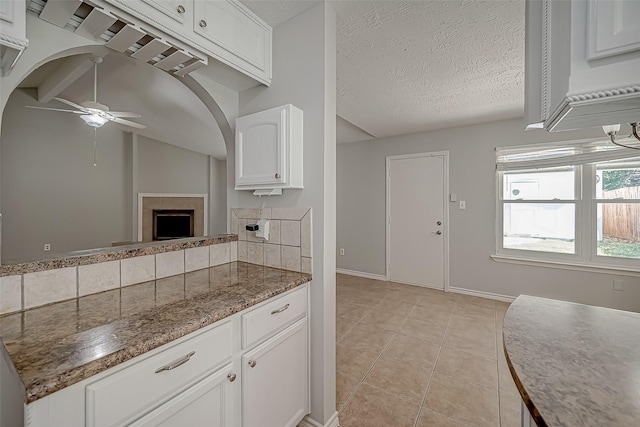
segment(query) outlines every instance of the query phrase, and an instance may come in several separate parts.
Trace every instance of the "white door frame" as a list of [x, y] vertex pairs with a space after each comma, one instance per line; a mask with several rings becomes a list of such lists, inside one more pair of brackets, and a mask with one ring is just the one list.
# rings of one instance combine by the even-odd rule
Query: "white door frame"
[[449, 151], [432, 152], [390, 156], [386, 156], [386, 216], [385, 220], [386, 228], [386, 263], [385, 268], [387, 281], [391, 281], [390, 270], [390, 211], [391, 207], [390, 200], [390, 168], [392, 160], [396, 160], [426, 157], [443, 157], [443, 223], [444, 265], [444, 292], [449, 291], [449, 205], [448, 201], [449, 195]]

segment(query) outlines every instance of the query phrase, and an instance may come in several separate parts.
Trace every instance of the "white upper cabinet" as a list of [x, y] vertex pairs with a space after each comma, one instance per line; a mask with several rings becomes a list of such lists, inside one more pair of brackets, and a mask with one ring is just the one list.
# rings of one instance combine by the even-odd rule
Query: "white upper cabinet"
[[193, 28], [196, 35], [195, 40], [203, 45], [208, 45], [220, 60], [239, 69], [249, 75], [260, 76], [271, 81], [271, 28], [239, 2], [210, 0], [197, 0], [194, 5], [195, 20]]
[[198, 52], [202, 52], [214, 59], [235, 69], [261, 83], [269, 86], [272, 76], [271, 61], [272, 43], [272, 28], [237, 0], [99, 0], [95, 0], [98, 4], [103, 1], [113, 5], [165, 33], [178, 39], [192, 47]]
[[28, 41], [26, 37], [26, 5], [25, 0], [0, 0], [0, 75], [7, 75], [16, 63], [22, 53], [28, 47]]
[[[273, 194], [281, 194], [281, 189], [303, 188], [303, 111], [290, 104], [256, 113], [236, 119], [236, 171], [235, 190], [276, 190]], [[257, 191], [257, 195], [269, 193]]]
[[640, 18], [640, 1], [620, 0], [526, 0], [526, 79], [525, 118], [528, 124], [554, 131], [585, 128], [612, 124], [637, 122], [640, 118]]

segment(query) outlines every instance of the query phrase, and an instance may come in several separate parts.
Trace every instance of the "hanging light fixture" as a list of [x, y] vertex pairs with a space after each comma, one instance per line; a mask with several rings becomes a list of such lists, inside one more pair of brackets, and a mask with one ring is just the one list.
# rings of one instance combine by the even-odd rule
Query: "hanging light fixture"
[[88, 125], [95, 128], [98, 128], [102, 126], [109, 121], [108, 119], [99, 115], [95, 114], [86, 114], [84, 115], [80, 115], [80, 118]]
[[[621, 126], [620, 124], [615, 124], [611, 125], [607, 125], [602, 127], [605, 134], [607, 134], [610, 138], [611, 142], [615, 145], [625, 148], [640, 150], [640, 147], [625, 145], [621, 143], [616, 140], [617, 135], [620, 130]], [[632, 133], [628, 136], [622, 139], [634, 137], [640, 142], [640, 130], [639, 132], [640, 123], [630, 123]]]

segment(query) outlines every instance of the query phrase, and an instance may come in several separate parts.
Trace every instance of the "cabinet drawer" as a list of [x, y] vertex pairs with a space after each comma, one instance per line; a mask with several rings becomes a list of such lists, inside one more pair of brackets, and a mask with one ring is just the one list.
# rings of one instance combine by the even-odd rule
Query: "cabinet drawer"
[[[222, 364], [231, 360], [233, 348], [231, 323], [228, 322], [163, 351], [86, 387], [87, 426], [108, 426], [125, 423], [152, 409], [166, 400], [202, 375], [213, 370]], [[158, 372], [159, 368], [172, 365], [176, 367]], [[187, 361], [178, 365], [190, 355]]]
[[308, 302], [307, 287], [306, 285], [294, 292], [279, 298], [242, 316], [243, 344], [243, 348], [247, 348], [260, 341], [270, 336], [306, 315]]

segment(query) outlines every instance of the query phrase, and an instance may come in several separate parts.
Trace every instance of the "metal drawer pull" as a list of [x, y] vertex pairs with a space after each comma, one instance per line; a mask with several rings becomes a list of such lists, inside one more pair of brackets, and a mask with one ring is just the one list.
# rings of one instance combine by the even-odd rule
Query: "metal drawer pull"
[[255, 367], [257, 362], [254, 360], [250, 360], [249, 359], [248, 364], [251, 368]]
[[185, 9], [183, 5], [178, 5], [177, 10], [178, 13], [183, 14], [184, 14], [186, 10]]
[[236, 378], [236, 374], [234, 373], [229, 373], [227, 376], [227, 377], [230, 382], [234, 382]]
[[286, 304], [286, 305], [279, 309], [275, 310], [271, 312], [272, 315], [277, 314], [283, 312], [289, 308], [290, 304]]
[[200, 20], [199, 22], [199, 26], [202, 28], [204, 28], [208, 25], [207, 24], [205, 20]]
[[275, 177], [276, 179], [280, 179], [281, 176], [280, 173], [275, 173]]
[[156, 369], [155, 373], [159, 373], [167, 370], [171, 370], [176, 368], [189, 361], [192, 356], [195, 355], [195, 351], [191, 351], [190, 353], [168, 365], [163, 366], [157, 369]]

